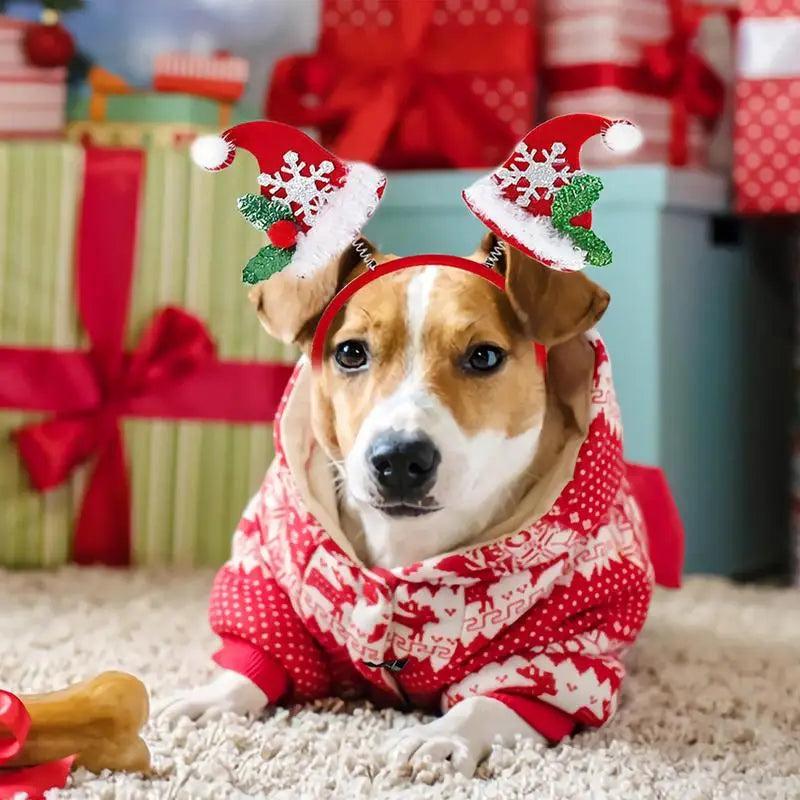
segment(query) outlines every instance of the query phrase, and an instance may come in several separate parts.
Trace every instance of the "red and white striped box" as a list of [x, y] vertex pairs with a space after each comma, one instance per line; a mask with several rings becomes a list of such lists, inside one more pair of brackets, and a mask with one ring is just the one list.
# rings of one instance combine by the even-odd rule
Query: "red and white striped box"
[[221, 102], [230, 103], [238, 102], [244, 92], [249, 76], [249, 63], [244, 59], [232, 56], [222, 51], [209, 55], [186, 53], [165, 53], [156, 58], [154, 72], [154, 88], [160, 92], [176, 92], [205, 97]]
[[739, 35], [734, 136], [734, 178], [737, 211], [748, 214], [800, 213], [800, 0], [743, 0]]
[[597, 141], [588, 142], [581, 155], [585, 163], [599, 166], [623, 163], [663, 163], [704, 168], [708, 166], [711, 131], [699, 118], [689, 115], [679, 143], [675, 141], [674, 119], [675, 101], [667, 82], [661, 83], [652, 77], [645, 65], [647, 50], [659, 46], [667, 47], [674, 33], [675, 0], [638, 0], [634, 3], [623, 0], [544, 0], [543, 63], [548, 94], [546, 105], [547, 116], [579, 112], [595, 113], [614, 118], [628, 118], [642, 127], [645, 139], [643, 148], [621, 158]]
[[44, 138], [57, 137], [62, 134], [65, 122], [66, 90], [66, 68], [45, 69], [28, 65], [23, 51], [22, 42], [27, 22], [0, 15], [0, 139], [17, 138]]

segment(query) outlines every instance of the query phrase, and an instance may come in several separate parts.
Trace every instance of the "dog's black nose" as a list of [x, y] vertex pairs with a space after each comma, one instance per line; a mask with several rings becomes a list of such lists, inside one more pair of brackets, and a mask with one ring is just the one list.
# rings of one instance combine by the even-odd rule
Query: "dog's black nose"
[[432, 486], [441, 457], [439, 451], [430, 438], [420, 431], [410, 432], [390, 431], [379, 436], [374, 440], [367, 454], [367, 459], [385, 498], [399, 500], [419, 497]]

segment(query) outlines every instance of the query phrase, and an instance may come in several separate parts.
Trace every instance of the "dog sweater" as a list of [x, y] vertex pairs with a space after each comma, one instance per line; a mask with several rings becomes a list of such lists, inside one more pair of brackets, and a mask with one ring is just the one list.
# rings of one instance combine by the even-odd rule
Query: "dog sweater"
[[366, 696], [376, 703], [445, 711], [467, 697], [488, 696], [507, 704], [552, 743], [583, 726], [601, 726], [617, 709], [624, 672], [622, 657], [645, 623], [654, 581], [644, 516], [629, 481], [630, 467], [623, 460], [620, 419], [605, 345], [594, 332], [586, 336], [595, 354], [588, 433], [581, 443], [573, 475], [545, 514], [503, 538], [394, 569], [368, 568], [312, 513], [313, 501], [289, 464], [282, 441], [282, 417], [299, 377], [311, 366], [301, 362], [286, 389], [275, 423], [276, 455], [262, 485], [246, 509], [234, 535], [232, 556], [215, 577], [210, 603], [210, 624], [223, 641], [214, 661], [253, 680], [273, 703], [306, 701], [327, 696]]

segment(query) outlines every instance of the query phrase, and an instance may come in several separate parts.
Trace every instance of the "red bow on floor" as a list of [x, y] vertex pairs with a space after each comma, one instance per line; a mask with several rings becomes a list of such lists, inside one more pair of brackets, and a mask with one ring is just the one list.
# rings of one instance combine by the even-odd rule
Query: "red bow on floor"
[[[54, 788], [63, 788], [66, 784], [71, 767], [76, 756], [73, 755], [44, 764], [23, 768], [5, 768], [1, 766], [19, 754], [28, 736], [31, 722], [30, 717], [21, 700], [9, 692], [0, 690], [0, 800], [6, 800], [22, 793], [27, 794], [29, 800], [44, 800], [44, 792]], [[3, 728], [7, 729], [11, 736], [2, 736]]]

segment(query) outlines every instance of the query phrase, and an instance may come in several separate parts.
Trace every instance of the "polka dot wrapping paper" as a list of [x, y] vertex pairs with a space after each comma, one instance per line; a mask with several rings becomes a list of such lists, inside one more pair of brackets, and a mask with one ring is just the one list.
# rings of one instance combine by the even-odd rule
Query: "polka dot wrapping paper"
[[795, 214], [800, 212], [800, 0], [746, 0], [742, 5], [743, 17], [740, 27], [734, 139], [736, 207], [741, 214]]
[[645, 138], [643, 147], [625, 157], [611, 152], [600, 143], [589, 142], [581, 155], [586, 165], [604, 166], [621, 163], [662, 163], [677, 166], [708, 167], [710, 141], [725, 104], [725, 84], [698, 47], [698, 34], [709, 18], [725, 15], [723, 4], [703, 5], [676, 0], [637, 0], [636, 4], [618, 0], [545, 0], [543, 10], [543, 65], [547, 93], [546, 116], [580, 112], [596, 113], [613, 118], [628, 118], [641, 127]]
[[363, 161], [388, 169], [488, 167], [501, 161], [535, 122], [536, 97], [535, 42], [535, 0], [322, 0], [318, 51], [310, 56], [291, 56], [277, 63], [267, 94], [266, 109], [268, 118], [317, 130], [321, 143], [344, 159]]

